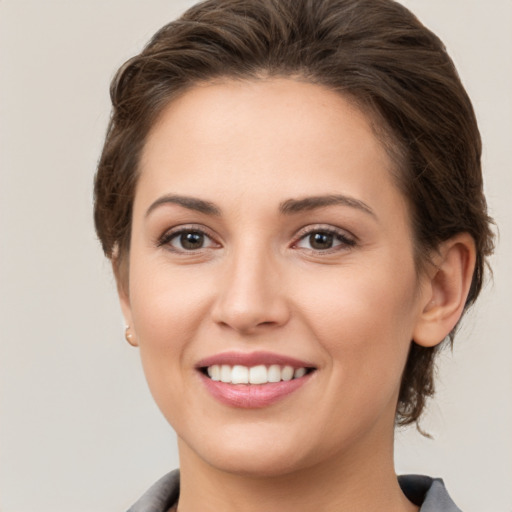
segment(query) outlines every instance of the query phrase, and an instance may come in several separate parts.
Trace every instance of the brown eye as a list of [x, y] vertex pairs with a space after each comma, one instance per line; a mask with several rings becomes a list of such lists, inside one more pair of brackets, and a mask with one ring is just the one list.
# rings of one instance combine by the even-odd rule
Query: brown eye
[[205, 234], [198, 232], [187, 232], [185, 233], [181, 233], [178, 238], [182, 249], [189, 250], [195, 250], [200, 249], [204, 246], [205, 238]]
[[218, 247], [218, 244], [209, 236], [201, 230], [193, 229], [181, 229], [176, 231], [165, 234], [160, 240], [158, 244], [160, 246], [166, 246], [175, 252], [180, 253], [190, 252], [205, 249]]
[[309, 244], [312, 249], [321, 250], [329, 249], [333, 247], [334, 237], [331, 233], [317, 232], [309, 235]]
[[356, 241], [349, 237], [344, 231], [331, 229], [312, 229], [305, 233], [295, 245], [296, 248], [305, 249], [318, 252], [333, 250], [343, 250], [356, 245]]

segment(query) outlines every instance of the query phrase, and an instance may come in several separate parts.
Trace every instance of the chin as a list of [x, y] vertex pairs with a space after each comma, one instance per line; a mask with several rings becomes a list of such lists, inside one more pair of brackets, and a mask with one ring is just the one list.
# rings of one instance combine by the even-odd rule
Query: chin
[[202, 438], [198, 443], [193, 440], [188, 441], [180, 438], [180, 442], [186, 445], [185, 450], [212, 467], [218, 470], [228, 473], [259, 478], [283, 476], [305, 468], [315, 462], [307, 454], [297, 449], [302, 443], [290, 436], [283, 440], [272, 434], [268, 435], [257, 429], [253, 432], [245, 430], [245, 435], [240, 436], [241, 426], [236, 436], [230, 428], [226, 428], [223, 434], [208, 435], [208, 439]]
[[223, 472], [247, 477], [260, 478], [273, 478], [285, 476], [305, 468], [309, 465], [300, 459], [286, 457], [276, 453], [260, 454], [262, 453], [239, 453], [235, 454], [225, 453], [220, 454], [207, 454], [211, 456], [204, 459], [208, 464]]

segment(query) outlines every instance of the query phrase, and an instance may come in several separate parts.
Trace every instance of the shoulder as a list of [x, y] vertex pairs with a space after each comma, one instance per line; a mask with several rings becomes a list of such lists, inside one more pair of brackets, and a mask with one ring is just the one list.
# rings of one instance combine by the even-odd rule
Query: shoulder
[[452, 500], [446, 489], [443, 481], [439, 478], [433, 478], [421, 475], [403, 475], [398, 477], [399, 484], [408, 499], [417, 505], [421, 505], [420, 512], [462, 512]]

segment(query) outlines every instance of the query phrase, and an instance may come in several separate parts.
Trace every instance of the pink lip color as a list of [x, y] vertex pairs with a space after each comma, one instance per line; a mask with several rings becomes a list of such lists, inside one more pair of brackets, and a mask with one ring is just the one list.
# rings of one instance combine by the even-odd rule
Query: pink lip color
[[[275, 383], [257, 384], [233, 384], [214, 381], [202, 373], [199, 374], [203, 383], [214, 398], [227, 405], [239, 408], [260, 408], [268, 406], [276, 402], [297, 390], [308, 381], [312, 374], [309, 373], [300, 378]], [[297, 368], [303, 367], [310, 368], [314, 366], [309, 363], [285, 356], [264, 352], [255, 352], [247, 354], [236, 352], [227, 352], [203, 359], [196, 365], [197, 369], [215, 365], [227, 364], [232, 366], [237, 364], [250, 367], [264, 364], [268, 366], [275, 364], [283, 366], [287, 365]]]
[[244, 352], [227, 352], [214, 355], [203, 359], [196, 364], [196, 368], [208, 367], [216, 364], [220, 365], [224, 364], [232, 366], [237, 365], [250, 366], [264, 365], [269, 366], [273, 364], [284, 366], [288, 365], [297, 368], [303, 367], [310, 368], [316, 366], [308, 362], [300, 360], [290, 357], [273, 353], [260, 351], [261, 352], [242, 353]]
[[307, 374], [303, 377], [296, 379], [274, 383], [260, 384], [233, 384], [214, 381], [203, 374], [200, 374], [202, 380], [208, 391], [219, 401], [227, 405], [240, 408], [260, 408], [268, 406], [274, 403], [295, 391], [308, 381], [311, 374]]

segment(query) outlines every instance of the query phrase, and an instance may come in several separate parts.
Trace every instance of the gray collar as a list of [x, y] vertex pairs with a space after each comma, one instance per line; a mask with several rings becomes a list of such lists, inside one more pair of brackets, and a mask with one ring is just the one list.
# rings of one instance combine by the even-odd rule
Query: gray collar
[[462, 512], [452, 500], [447, 491], [441, 478], [433, 478], [421, 475], [401, 475], [398, 479], [401, 489], [410, 501], [417, 505], [421, 505], [420, 512]]

